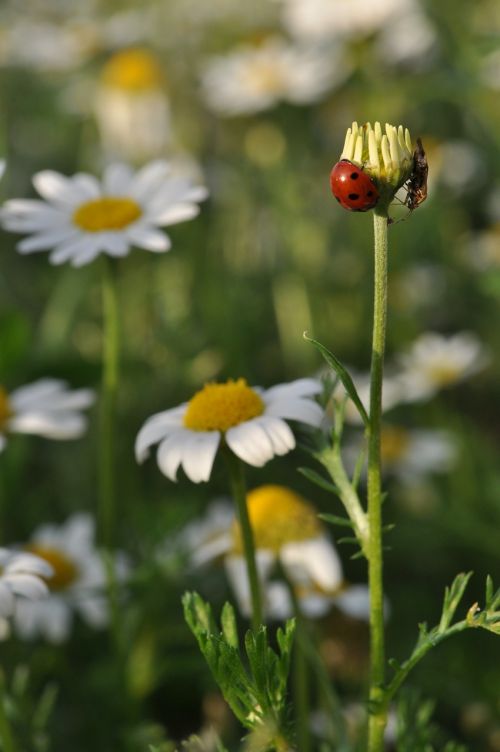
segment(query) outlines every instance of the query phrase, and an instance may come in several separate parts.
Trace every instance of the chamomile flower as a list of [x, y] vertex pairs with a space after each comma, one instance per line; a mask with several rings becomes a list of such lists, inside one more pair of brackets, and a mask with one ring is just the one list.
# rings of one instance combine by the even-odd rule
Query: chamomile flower
[[164, 152], [171, 140], [172, 133], [169, 102], [165, 90], [165, 75], [158, 59], [150, 52], [141, 48], [131, 48], [118, 51], [108, 59], [102, 70], [94, 101], [94, 111], [101, 138], [104, 153], [117, 158], [141, 162], [155, 157]]
[[[264, 485], [247, 493], [247, 504], [256, 550], [256, 560], [266, 614], [270, 619], [285, 619], [292, 615], [293, 609], [289, 587], [280, 576], [280, 567], [297, 593], [302, 611], [309, 617], [321, 617], [334, 605], [356, 618], [365, 619], [368, 612], [368, 590], [364, 585], [347, 586], [343, 578], [342, 566], [335, 548], [318, 517], [314, 506], [286, 486]], [[219, 505], [208, 510], [206, 520], [197, 526], [197, 536], [191, 539], [190, 559], [194, 567], [222, 557], [227, 575], [241, 611], [246, 617], [251, 615], [251, 597], [239, 523], [233, 515], [217, 513], [218, 531], [214, 526], [216, 509], [220, 509]]]
[[[31, 639], [40, 635], [52, 643], [63, 642], [70, 634], [74, 612], [78, 612], [86, 623], [95, 628], [102, 628], [107, 625], [109, 618], [108, 600], [105, 592], [106, 576], [103, 561], [94, 543], [94, 522], [90, 515], [78, 512], [61, 525], [46, 524], [36, 530], [26, 549], [44, 561], [53, 569], [53, 576], [47, 580], [50, 595], [42, 602], [25, 602], [18, 604], [14, 621], [15, 630], [22, 638]], [[127, 570], [123, 557], [117, 556], [115, 570], [118, 581], [123, 580]]]
[[252, 466], [261, 467], [276, 455], [283, 455], [295, 448], [295, 437], [285, 420], [295, 420], [317, 428], [323, 419], [323, 410], [312, 398], [323, 390], [320, 383], [313, 379], [302, 379], [263, 390], [258, 387], [249, 387], [243, 378], [222, 383], [208, 383], [187, 403], [151, 416], [142, 427], [136, 439], [135, 452], [137, 461], [141, 463], [147, 458], [151, 446], [158, 443], [157, 462], [162, 473], [175, 482], [180, 464], [190, 480], [196, 483], [209, 480], [217, 451], [222, 440], [236, 456]]
[[47, 596], [49, 591], [46, 583], [53, 574], [53, 569], [47, 561], [33, 554], [0, 548], [0, 619], [5, 619], [13, 615], [22, 599], [38, 600]]
[[159, 228], [194, 218], [199, 212], [198, 203], [207, 197], [205, 187], [195, 186], [187, 179], [172, 175], [168, 162], [158, 160], [150, 163], [135, 173], [125, 164], [116, 164], [106, 167], [101, 184], [93, 175], [79, 173], [69, 178], [50, 170], [39, 172], [33, 178], [34, 186], [44, 200], [18, 199], [7, 201], [0, 215], [5, 229], [14, 232], [30, 234], [16, 246], [21, 255], [50, 250], [49, 262], [56, 265], [69, 261], [76, 268], [92, 262], [101, 252], [113, 257], [125, 257], [133, 245], [153, 252], [167, 252], [171, 246], [170, 238]]
[[478, 372], [487, 365], [489, 358], [486, 348], [474, 334], [467, 332], [461, 332], [448, 337], [432, 332], [428, 332], [421, 335], [413, 344], [409, 351], [400, 357], [401, 372], [400, 379], [406, 402], [424, 400], [430, 398], [441, 389], [457, 383]]
[[91, 406], [96, 398], [91, 389], [68, 390], [66, 382], [55, 379], [45, 378], [16, 389], [10, 393], [0, 386], [0, 452], [6, 446], [6, 434], [15, 433], [33, 434], [46, 438], [60, 440], [76, 439], [83, 434], [87, 426], [87, 420], [81, 411]]
[[349, 70], [341, 53], [325, 52], [316, 48], [297, 47], [278, 37], [268, 37], [258, 45], [252, 44], [241, 45], [226, 55], [217, 56], [207, 61], [202, 76], [202, 92], [208, 107], [221, 115], [234, 116], [259, 112], [272, 108], [281, 101], [302, 105], [318, 101], [333, 87], [343, 81]]

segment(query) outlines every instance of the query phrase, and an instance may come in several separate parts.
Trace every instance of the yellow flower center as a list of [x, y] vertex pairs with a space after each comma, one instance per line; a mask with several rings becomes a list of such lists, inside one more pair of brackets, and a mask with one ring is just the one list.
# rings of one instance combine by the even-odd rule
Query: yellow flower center
[[4, 429], [9, 419], [13, 415], [13, 411], [10, 404], [6, 390], [0, 386], [0, 432]]
[[132, 199], [124, 197], [105, 197], [89, 201], [79, 206], [73, 215], [73, 222], [82, 229], [88, 232], [115, 231], [126, 227], [138, 219], [142, 214], [142, 210], [138, 204]]
[[104, 67], [101, 75], [103, 83], [111, 87], [121, 89], [131, 93], [135, 93], [147, 90], [162, 88], [164, 81], [164, 74], [158, 60], [148, 51], [140, 49], [129, 49], [118, 52], [110, 58]]
[[51, 577], [43, 578], [51, 591], [57, 592], [65, 590], [77, 580], [79, 575], [79, 570], [75, 563], [64, 553], [59, 550], [52, 547], [34, 543], [27, 546], [26, 550], [36, 555], [50, 564], [53, 570], [53, 574]]
[[[250, 521], [253, 531], [256, 548], [272, 550], [277, 553], [285, 543], [298, 542], [317, 538], [321, 533], [322, 527], [314, 507], [299, 495], [286, 487], [278, 485], [265, 485], [248, 492], [247, 501]], [[233, 549], [235, 553], [242, 553], [243, 549], [239, 523], [235, 521], [233, 529]]]
[[463, 370], [458, 366], [452, 363], [442, 362], [443, 363], [428, 364], [428, 373], [433, 383], [439, 386], [446, 386], [455, 383], [459, 378]]
[[225, 384], [212, 383], [206, 384], [189, 402], [184, 418], [184, 427], [197, 431], [210, 431], [217, 430], [224, 432], [230, 428], [252, 419], [263, 413], [264, 409], [264, 403], [259, 395], [247, 385], [246, 379], [241, 378], [236, 381], [229, 379]]
[[403, 428], [392, 426], [383, 426], [381, 434], [381, 454], [382, 464], [389, 463], [387, 464], [395, 463], [402, 459], [405, 455], [408, 449], [410, 442], [410, 438], [408, 432]]

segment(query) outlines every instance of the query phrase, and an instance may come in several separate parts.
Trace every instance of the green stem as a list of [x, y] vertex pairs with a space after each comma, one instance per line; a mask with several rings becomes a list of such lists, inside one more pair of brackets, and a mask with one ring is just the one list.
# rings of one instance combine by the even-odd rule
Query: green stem
[[118, 381], [119, 329], [119, 316], [116, 271], [114, 260], [104, 256], [103, 261], [102, 295], [103, 317], [103, 353], [101, 426], [99, 468], [100, 503], [99, 510], [99, 529], [101, 544], [108, 548], [112, 547], [113, 539], [116, 503], [115, 474], [115, 415]]
[[381, 440], [382, 390], [387, 308], [387, 214], [385, 207], [374, 212], [374, 242], [375, 262], [374, 285], [374, 309], [371, 372], [370, 407], [370, 419], [368, 431], [368, 515], [369, 527], [368, 560], [370, 599], [370, 708], [368, 752], [380, 752], [383, 748], [384, 731], [387, 721], [387, 709], [384, 700], [383, 684], [385, 675], [385, 662], [383, 596], [382, 514], [381, 463], [380, 444]]
[[5, 708], [5, 688], [3, 674], [0, 678], [0, 739], [3, 752], [16, 752], [16, 746], [14, 740], [10, 722], [7, 716]]
[[310, 752], [311, 748], [309, 690], [307, 656], [303, 646], [307, 633], [307, 628], [294, 587], [291, 582], [287, 580], [297, 626], [297, 632], [294, 647], [294, 693], [297, 727], [297, 746], [300, 752]]
[[262, 600], [256, 561], [254, 540], [248, 512], [243, 462], [227, 448], [226, 457], [229, 470], [231, 489], [238, 513], [240, 523], [244, 553], [245, 557], [250, 588], [252, 607], [252, 626], [256, 632], [263, 622]]

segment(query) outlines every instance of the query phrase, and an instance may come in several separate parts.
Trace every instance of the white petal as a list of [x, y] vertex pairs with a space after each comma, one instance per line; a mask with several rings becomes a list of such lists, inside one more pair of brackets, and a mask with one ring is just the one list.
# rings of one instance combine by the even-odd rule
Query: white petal
[[[61, 599], [53, 598], [50, 607], [50, 611], [47, 607], [48, 604], [43, 604], [46, 616], [45, 623], [41, 629], [47, 640], [54, 644], [59, 644], [65, 641], [69, 636], [71, 630], [72, 618], [70, 606]], [[39, 608], [41, 604], [32, 604]]]
[[252, 466], [261, 467], [274, 456], [273, 445], [268, 435], [256, 418], [229, 429], [226, 433], [226, 443], [233, 452], [238, 457]]
[[104, 232], [99, 234], [98, 242], [101, 251], [113, 257], [123, 257], [127, 255], [130, 249], [130, 245], [126, 237], [123, 233], [115, 232]]
[[84, 432], [87, 425], [87, 421], [85, 417], [77, 413], [64, 412], [31, 412], [17, 415], [9, 420], [9, 430], [19, 433], [24, 433], [33, 434], [52, 439], [70, 439], [80, 437]]
[[87, 198], [84, 191], [70, 178], [66, 177], [55, 171], [49, 170], [45, 170], [34, 175], [33, 180], [33, 184], [40, 195], [47, 200], [60, 206], [67, 208], [72, 208], [76, 206]]
[[185, 444], [190, 442], [192, 432], [183, 428], [179, 428], [160, 443], [158, 450], [157, 457], [158, 466], [165, 476], [173, 481], [177, 481], [177, 470], [183, 459], [183, 456]]
[[93, 595], [82, 599], [75, 604], [85, 621], [91, 626], [96, 629], [103, 629], [109, 622], [109, 609], [106, 597], [97, 595]]
[[14, 594], [23, 596], [32, 599], [37, 599], [45, 596], [49, 593], [47, 586], [43, 580], [33, 575], [18, 573], [11, 576], [7, 575], [3, 579], [9, 586]]
[[101, 252], [98, 237], [91, 243], [87, 243], [86, 247], [82, 248], [76, 253], [74, 255], [71, 264], [74, 268], [79, 268], [94, 261]]
[[121, 164], [111, 164], [105, 170], [103, 176], [104, 195], [115, 196], [126, 196], [130, 195], [130, 191], [133, 178], [133, 174], [131, 170], [127, 165]]
[[209, 432], [193, 432], [189, 441], [184, 444], [182, 462], [182, 466], [187, 476], [192, 482], [197, 483], [209, 480], [215, 457], [220, 441], [220, 431], [211, 431]]
[[18, 388], [11, 393], [10, 400], [16, 411], [23, 410], [34, 406], [38, 406], [46, 400], [63, 391], [67, 384], [64, 380], [48, 378], [44, 378]]
[[343, 579], [341, 562], [331, 542], [326, 537], [322, 536], [315, 539], [298, 542], [288, 543], [281, 548], [280, 555], [281, 562], [292, 582], [305, 585], [312, 583], [317, 585], [327, 592], [333, 592], [338, 589]]
[[267, 404], [265, 414], [287, 419], [294, 420], [316, 427], [320, 426], [324, 417], [324, 411], [319, 404], [309, 399], [293, 398], [281, 398], [279, 399], [270, 403], [265, 400]]
[[283, 621], [290, 618], [294, 615], [293, 605], [289, 588], [284, 582], [273, 582], [266, 583], [265, 589], [265, 610], [266, 616], [270, 619]]
[[48, 231], [33, 235], [21, 241], [17, 244], [18, 253], [25, 254], [46, 250], [54, 247], [62, 242], [66, 242], [76, 237], [79, 233], [73, 226], [68, 224]]
[[138, 433], [135, 444], [135, 454], [137, 462], [141, 463], [149, 456], [149, 449], [152, 445], [165, 438], [173, 432], [182, 427], [183, 423], [183, 417], [186, 410], [186, 403], [181, 406], [155, 414], [147, 420]]
[[[251, 596], [246, 564], [244, 557], [240, 555], [230, 555], [225, 557], [224, 564], [227, 576], [236, 598], [240, 610], [243, 615], [249, 617], [251, 614]], [[275, 555], [270, 551], [261, 549], [256, 552], [256, 563], [258, 575], [262, 590], [266, 588], [266, 583], [275, 562]]]
[[73, 177], [73, 182], [84, 196], [89, 200], [95, 199], [101, 196], [101, 187], [99, 182], [95, 176], [85, 173], [76, 173]]
[[49, 257], [49, 261], [54, 265], [59, 265], [68, 261], [76, 257], [80, 253], [89, 247], [94, 248], [93, 241], [88, 234], [79, 234], [71, 239], [56, 246]]
[[197, 216], [200, 211], [199, 207], [195, 204], [178, 204], [176, 205], [167, 207], [158, 212], [148, 212], [147, 215], [148, 219], [161, 226], [166, 226], [189, 220]]
[[144, 166], [135, 176], [131, 192], [132, 196], [140, 203], [144, 205], [148, 202], [157, 190], [167, 178], [170, 172], [170, 165], [164, 160], [155, 160]]
[[46, 560], [27, 552], [24, 552], [14, 556], [5, 569], [5, 572], [9, 574], [20, 573], [34, 574], [40, 576], [49, 577], [53, 574], [53, 570]]
[[257, 419], [259, 423], [263, 428], [268, 436], [272, 444], [274, 454], [279, 455], [283, 455], [294, 449], [296, 444], [294, 435], [287, 423], [279, 418], [272, 417], [265, 414]]
[[369, 621], [370, 609], [370, 599], [369, 590], [366, 585], [355, 585], [349, 587], [338, 595], [335, 599], [335, 605], [345, 613], [353, 618], [365, 621]]
[[332, 597], [314, 593], [307, 593], [300, 597], [300, 611], [306, 616], [313, 619], [320, 618], [327, 614], [330, 610], [334, 601]]
[[4, 583], [0, 581], [0, 617], [9, 617], [12, 613], [14, 609], [15, 601], [14, 597], [10, 589]]
[[302, 397], [313, 396], [322, 392], [323, 388], [321, 382], [316, 379], [306, 378], [302, 378], [289, 383], [281, 384], [266, 390], [264, 394], [266, 401], [271, 401], [283, 397]]
[[158, 229], [141, 225], [131, 226], [127, 231], [127, 237], [131, 244], [149, 251], [158, 252], [164, 252], [169, 250], [171, 246], [171, 241], [165, 233]]

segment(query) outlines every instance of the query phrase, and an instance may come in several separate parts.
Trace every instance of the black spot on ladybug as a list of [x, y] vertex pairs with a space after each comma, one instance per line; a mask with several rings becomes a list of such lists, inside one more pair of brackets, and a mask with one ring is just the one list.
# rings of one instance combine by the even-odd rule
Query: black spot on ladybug
[[354, 201], [355, 201], [359, 199], [359, 194], [354, 193], [350, 193], [348, 196], [349, 200]]
[[357, 180], [359, 176], [358, 173], [354, 172], [352, 174], [351, 172], [350, 178], [353, 180]]
[[366, 195], [370, 197], [374, 195], [373, 191], [369, 190], [371, 191], [368, 191]]

